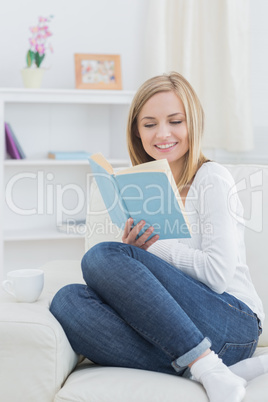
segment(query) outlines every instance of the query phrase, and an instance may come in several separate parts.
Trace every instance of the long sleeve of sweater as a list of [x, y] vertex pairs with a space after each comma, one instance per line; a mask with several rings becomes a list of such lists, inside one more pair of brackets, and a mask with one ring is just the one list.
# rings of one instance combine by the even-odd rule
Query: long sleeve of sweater
[[199, 169], [191, 186], [186, 199], [185, 208], [189, 221], [192, 234], [190, 239], [159, 240], [147, 250], [154, 254], [220, 294], [224, 292], [231, 294], [248, 305], [263, 322], [264, 316], [262, 303], [252, 283], [248, 267], [246, 263], [246, 254], [244, 238], [243, 208], [238, 196], [234, 181], [228, 170], [219, 164], [212, 162], [207, 162]]
[[149, 252], [153, 253], [184, 272], [208, 286], [217, 293], [222, 293], [227, 290], [233, 279], [236, 271], [238, 256], [237, 252], [238, 240], [239, 223], [235, 215], [242, 212], [237, 209], [242, 207], [234, 191], [234, 183], [230, 174], [222, 167], [214, 163], [209, 163], [202, 166], [195, 179], [188, 194], [185, 206], [190, 223], [192, 234], [192, 238], [188, 240], [161, 240], [157, 242], [149, 248]]

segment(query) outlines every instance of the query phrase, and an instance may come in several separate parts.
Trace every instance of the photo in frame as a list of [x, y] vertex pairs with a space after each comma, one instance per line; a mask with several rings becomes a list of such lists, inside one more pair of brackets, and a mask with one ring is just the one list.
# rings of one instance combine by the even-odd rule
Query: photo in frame
[[120, 55], [111, 55], [89, 54], [75, 54], [75, 64], [76, 86], [77, 89], [105, 89], [118, 90], [122, 89], [121, 64]]

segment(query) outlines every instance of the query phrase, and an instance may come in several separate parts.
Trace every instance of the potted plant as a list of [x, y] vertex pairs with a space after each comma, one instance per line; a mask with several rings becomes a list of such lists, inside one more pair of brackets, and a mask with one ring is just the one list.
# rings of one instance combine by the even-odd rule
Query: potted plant
[[52, 36], [52, 33], [50, 32], [48, 24], [53, 16], [47, 18], [43, 17], [39, 17], [38, 23], [36, 26], [30, 27], [31, 35], [29, 39], [30, 44], [30, 48], [27, 53], [26, 56], [27, 67], [22, 70], [22, 75], [24, 86], [28, 88], [39, 88], [41, 85], [43, 76], [45, 69], [40, 67], [45, 57], [46, 53], [48, 49], [53, 53], [53, 49], [50, 43], [47, 43], [48, 38]]

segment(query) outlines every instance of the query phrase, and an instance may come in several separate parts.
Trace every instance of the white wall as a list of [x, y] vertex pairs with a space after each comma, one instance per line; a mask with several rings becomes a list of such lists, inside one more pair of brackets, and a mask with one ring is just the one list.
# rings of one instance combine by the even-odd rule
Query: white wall
[[51, 14], [55, 16], [50, 26], [53, 35], [51, 41], [54, 48], [54, 55], [48, 54], [45, 59], [43, 65], [49, 68], [43, 83], [43, 88], [75, 88], [74, 53], [121, 54], [123, 89], [136, 89], [142, 79], [142, 62], [140, 58], [142, 41], [143, 42], [146, 12], [146, 0], [7, 0], [0, 0], [0, 87], [22, 87], [22, 82], [20, 74], [20, 69], [26, 66], [26, 53], [28, 49], [28, 40], [30, 36], [29, 27], [35, 25], [39, 16], [47, 16]]
[[[121, 54], [123, 87], [128, 90], [135, 89], [147, 78], [143, 68], [143, 58], [144, 52], [143, 41], [149, 16], [147, 12], [148, 0], [0, 0], [0, 87], [22, 87], [22, 82], [19, 70], [25, 66], [25, 56], [28, 49], [29, 27], [35, 24], [39, 15], [54, 14], [55, 18], [51, 24], [53, 35], [51, 41], [55, 51], [53, 55], [48, 54], [43, 65], [49, 67], [43, 83], [43, 88], [75, 88], [74, 53], [92, 53]], [[268, 28], [267, 20], [268, 10], [268, 0], [250, 0], [251, 12], [251, 38], [252, 56], [251, 60], [252, 82], [252, 101], [254, 132], [256, 145], [252, 154], [255, 161], [268, 161], [267, 151], [268, 147]], [[227, 153], [222, 153], [222, 158], [228, 160]], [[261, 154], [260, 158], [254, 156]]]

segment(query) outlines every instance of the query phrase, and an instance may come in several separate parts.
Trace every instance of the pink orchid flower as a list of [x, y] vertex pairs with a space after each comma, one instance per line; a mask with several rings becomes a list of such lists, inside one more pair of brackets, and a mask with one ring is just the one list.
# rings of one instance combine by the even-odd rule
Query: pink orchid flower
[[44, 39], [43, 35], [39, 34], [36, 36], [36, 40], [39, 41], [43, 40]]
[[45, 52], [45, 48], [44, 44], [37, 44], [35, 47], [36, 51], [41, 55], [43, 55]]
[[33, 33], [37, 33], [39, 31], [39, 27], [37, 26], [33, 27], [30, 27], [30, 31]]
[[39, 21], [40, 23], [45, 22], [49, 21], [48, 20], [47, 18], [43, 17], [39, 17]]
[[48, 31], [46, 31], [43, 37], [46, 38], [52, 36], [52, 33]]
[[44, 17], [38, 17], [38, 24], [29, 28], [32, 34], [30, 39], [29, 37], [30, 48], [27, 53], [26, 57], [27, 63], [27, 67], [29, 68], [34, 65], [39, 68], [44, 58], [47, 48], [53, 53], [53, 49], [51, 44], [47, 44], [47, 40], [52, 34], [49, 29], [49, 24], [52, 17], [53, 19], [53, 15], [50, 15], [48, 18]]
[[30, 38], [29, 41], [31, 46], [35, 46], [37, 43], [36, 39], [32, 38]]

